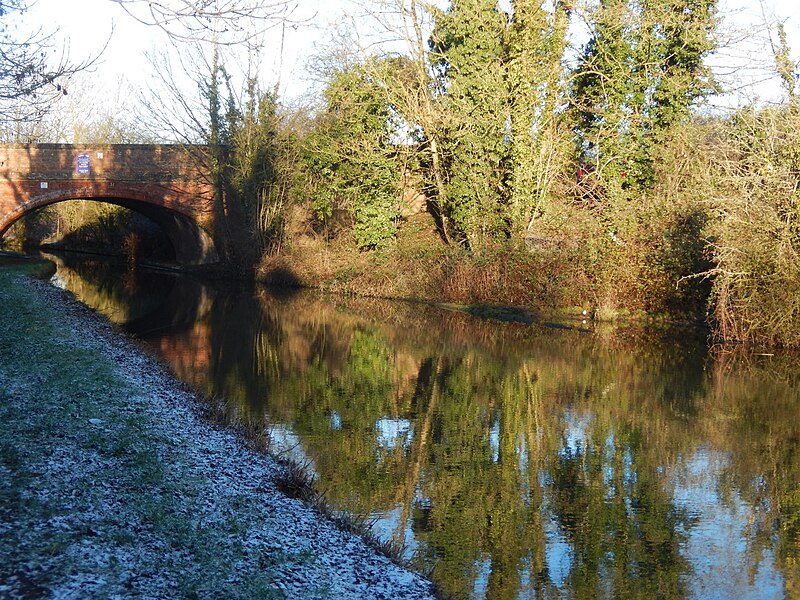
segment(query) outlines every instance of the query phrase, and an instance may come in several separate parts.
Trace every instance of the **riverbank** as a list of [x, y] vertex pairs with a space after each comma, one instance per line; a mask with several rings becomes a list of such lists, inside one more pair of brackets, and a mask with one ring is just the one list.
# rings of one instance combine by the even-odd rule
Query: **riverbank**
[[418, 575], [405, 571], [368, 547], [362, 539], [341, 530], [314, 509], [281, 493], [276, 486], [283, 468], [268, 457], [251, 449], [236, 434], [203, 420], [199, 400], [101, 318], [59, 290], [12, 270], [0, 268], [0, 408], [4, 425], [0, 432], [0, 596], [69, 598], [152, 597], [430, 598], [431, 584]]
[[309, 213], [296, 206], [287, 226], [290, 243], [278, 253], [263, 256], [255, 272], [257, 281], [272, 285], [308, 287], [337, 294], [418, 301], [452, 305], [497, 313], [513, 313], [526, 319], [535, 314], [537, 319], [595, 320], [609, 322], [617, 320], [659, 321], [704, 324], [709, 291], [706, 283], [691, 281], [676, 285], [682, 274], [660, 271], [637, 254], [634, 247], [610, 248], [604, 236], [579, 238], [576, 231], [574, 237], [537, 239], [525, 247], [500, 243], [472, 252], [460, 246], [443, 244], [431, 214], [419, 213], [402, 222], [398, 228], [395, 245], [380, 251], [363, 252], [356, 249], [350, 235], [343, 234], [326, 237], [314, 232]]

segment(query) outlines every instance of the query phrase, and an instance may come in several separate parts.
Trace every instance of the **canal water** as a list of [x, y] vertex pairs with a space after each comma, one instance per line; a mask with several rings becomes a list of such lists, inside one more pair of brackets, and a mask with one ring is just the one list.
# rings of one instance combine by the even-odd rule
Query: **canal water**
[[170, 274], [112, 272], [99, 263], [60, 264], [55, 281], [144, 341], [183, 381], [226, 403], [230, 418], [266, 427], [275, 448], [309, 465], [332, 505], [370, 520], [378, 537], [404, 548], [406, 556], [455, 598], [800, 598], [800, 370], [795, 356], [709, 347], [703, 333], [689, 330], [563, 328], [485, 320], [421, 304], [322, 296], [307, 291], [233, 290]]

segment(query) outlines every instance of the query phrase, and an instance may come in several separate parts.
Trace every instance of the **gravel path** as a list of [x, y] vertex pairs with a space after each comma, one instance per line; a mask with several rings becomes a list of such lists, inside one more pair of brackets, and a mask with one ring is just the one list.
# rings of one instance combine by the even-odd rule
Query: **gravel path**
[[0, 559], [0, 598], [40, 597], [55, 598], [430, 598], [431, 583], [377, 554], [359, 538], [341, 530], [313, 509], [280, 493], [274, 484], [281, 468], [273, 460], [252, 450], [233, 433], [202, 420], [197, 399], [103, 319], [52, 285], [15, 275], [0, 278]]

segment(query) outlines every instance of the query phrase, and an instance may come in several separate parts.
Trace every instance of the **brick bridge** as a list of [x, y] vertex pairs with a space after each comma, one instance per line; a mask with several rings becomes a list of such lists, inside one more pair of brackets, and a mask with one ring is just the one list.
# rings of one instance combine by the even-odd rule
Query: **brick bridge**
[[201, 166], [208, 147], [169, 145], [81, 145], [58, 144], [0, 144], [0, 239], [17, 219], [44, 206], [67, 200], [81, 199], [112, 203], [140, 212], [161, 226], [173, 244], [178, 262], [185, 265], [213, 263], [218, 260], [212, 237], [214, 222], [214, 191], [207, 172]]

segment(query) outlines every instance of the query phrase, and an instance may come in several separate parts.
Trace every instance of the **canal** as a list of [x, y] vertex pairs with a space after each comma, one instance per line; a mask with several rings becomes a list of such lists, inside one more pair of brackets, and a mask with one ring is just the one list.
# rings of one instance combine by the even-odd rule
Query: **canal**
[[442, 590], [456, 598], [800, 598], [800, 373], [796, 355], [709, 347], [703, 332], [649, 326], [594, 328], [591, 324], [568, 328], [485, 320], [428, 305], [359, 298], [325, 297], [306, 290], [231, 289], [168, 273], [118, 272], [101, 263], [61, 259], [54, 281], [140, 339], [182, 379], [206, 395], [224, 402], [229, 419], [265, 429], [276, 452], [284, 452], [312, 469], [330, 504], [371, 521], [375, 534], [398, 547], [417, 568], [430, 572]]

